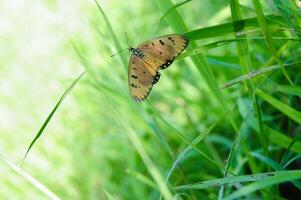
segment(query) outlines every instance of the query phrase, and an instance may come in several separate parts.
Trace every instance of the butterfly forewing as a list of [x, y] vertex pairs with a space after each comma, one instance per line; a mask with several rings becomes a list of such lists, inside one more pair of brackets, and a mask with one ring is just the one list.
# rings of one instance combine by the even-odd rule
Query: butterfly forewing
[[148, 95], [151, 89], [152, 89], [154, 78], [157, 72], [154, 70], [152, 66], [151, 66], [136, 55], [132, 55], [129, 62], [129, 70], [128, 77], [129, 87], [131, 95], [135, 101], [140, 102], [138, 101], [143, 101]]
[[187, 40], [184, 36], [178, 35], [168, 35], [162, 37], [145, 42], [138, 46], [138, 47], [146, 56], [145, 55], [145, 59], [148, 63], [148, 61], [156, 62], [154, 66], [156, 70], [160, 69], [164, 69], [168, 67], [181, 52], [187, 47], [188, 43], [188, 38]]

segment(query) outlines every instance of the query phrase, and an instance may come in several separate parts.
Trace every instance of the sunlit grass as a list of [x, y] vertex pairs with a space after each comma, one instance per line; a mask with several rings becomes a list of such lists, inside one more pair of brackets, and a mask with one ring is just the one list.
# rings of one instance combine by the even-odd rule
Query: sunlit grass
[[[300, 94], [300, 12], [294, 1], [287, 3], [283, 0], [263, 1], [216, 0], [212, 1], [173, 1], [169, 0], [139, 1], [115, 1], [58, 1], [32, 2], [33, 7], [23, 3], [10, 4], [7, 0], [0, 4], [3, 25], [0, 29], [0, 40], [4, 45], [0, 46], [1, 78], [0, 135], [1, 176], [0, 197], [7, 199], [22, 198], [31, 199], [49, 198], [56, 199], [235, 199], [243, 197], [249, 199], [288, 199], [300, 193], [300, 156], [301, 150], [300, 131], [301, 117]], [[112, 54], [128, 46], [126, 37], [132, 47], [149, 39], [171, 33], [183, 34], [191, 41], [187, 51], [176, 60], [174, 64], [162, 73], [161, 79], [154, 87], [147, 101], [137, 104], [132, 101], [127, 87], [127, 65], [130, 53], [124, 52], [112, 58]], [[27, 150], [29, 152], [20, 169], [14, 163], [21, 162]], [[79, 75], [83, 70], [87, 72], [80, 82], [76, 82]]]

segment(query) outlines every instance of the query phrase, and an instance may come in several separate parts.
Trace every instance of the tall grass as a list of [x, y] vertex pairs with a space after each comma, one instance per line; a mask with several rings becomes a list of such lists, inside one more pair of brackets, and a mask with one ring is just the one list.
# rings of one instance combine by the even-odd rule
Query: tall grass
[[[48, 181], [49, 188], [55, 198], [100, 199], [260, 199], [293, 199], [301, 198], [301, 167], [300, 155], [301, 151], [300, 130], [301, 119], [300, 88], [300, 11], [296, 4], [282, 0], [266, 1], [255, 0], [246, 2], [237, 0], [223, 1], [183, 1], [175, 2], [170, 0], [134, 1], [130, 4], [126, 1], [101, 2], [96, 0], [89, 8], [89, 22], [92, 42], [87, 44], [84, 36], [73, 36], [69, 51], [76, 51], [70, 57], [77, 60], [87, 72], [84, 80], [75, 86], [80, 88], [73, 96], [80, 114], [73, 119], [66, 114], [61, 117], [67, 130], [71, 131], [62, 144], [58, 141], [56, 153], [61, 151], [68, 155], [70, 175], [64, 175], [60, 180], [71, 188], [64, 192], [63, 188], [55, 186], [55, 180]], [[125, 34], [133, 46], [151, 38], [171, 33], [184, 34], [191, 42], [186, 52], [180, 56], [172, 66], [162, 72], [161, 80], [155, 85], [147, 101], [138, 104], [131, 101], [127, 84], [127, 62], [130, 54], [122, 53], [111, 59], [111, 54], [127, 46]], [[43, 141], [45, 128], [56, 112], [64, 106], [60, 100], [31, 142], [26, 152], [39, 151], [37, 140]], [[40, 182], [45, 182], [48, 174], [38, 176], [32, 167], [26, 170], [33, 173]], [[208, 18], [220, 19], [214, 25], [208, 24]], [[54, 163], [58, 160], [50, 154], [49, 160]], [[31, 162], [28, 156], [24, 162]], [[52, 165], [56, 170], [60, 166]], [[69, 92], [69, 87], [62, 98]], [[33, 167], [39, 163], [32, 163]], [[219, 17], [222, 11], [223, 17]]]

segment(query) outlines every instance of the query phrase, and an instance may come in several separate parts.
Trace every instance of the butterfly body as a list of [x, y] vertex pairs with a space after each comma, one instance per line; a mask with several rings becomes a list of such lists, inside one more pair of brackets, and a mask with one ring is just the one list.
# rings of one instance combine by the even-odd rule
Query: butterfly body
[[160, 74], [158, 70], [164, 69], [171, 65], [177, 56], [184, 51], [188, 44], [188, 39], [181, 35], [174, 34], [165, 36], [145, 42], [141, 44], [136, 48], [130, 47], [129, 50], [132, 54], [129, 63], [128, 79], [130, 92], [133, 99], [137, 102], [143, 101], [147, 97], [151, 90], [153, 85], [158, 82], [160, 78]]

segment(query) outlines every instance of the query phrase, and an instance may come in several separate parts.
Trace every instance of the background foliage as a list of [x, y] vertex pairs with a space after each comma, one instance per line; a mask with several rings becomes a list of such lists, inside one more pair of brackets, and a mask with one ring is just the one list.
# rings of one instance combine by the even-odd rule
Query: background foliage
[[[125, 1], [115, 0], [94, 2], [77, 0], [13, 1], [0, 1], [0, 69], [1, 73], [0, 86], [0, 175], [0, 199], [216, 199], [235, 199], [239, 198], [256, 199], [300, 199], [301, 182], [300, 157], [301, 150], [300, 131], [301, 118], [300, 55], [300, 1], [272, 0], [267, 1], [221, 0], [198, 0], [175, 1], [167, 0], [141, 1], [137, 0]], [[139, 104], [132, 102], [127, 87], [127, 64], [130, 53], [124, 53], [111, 58], [113, 53], [127, 46], [126, 35], [131, 46], [136, 46], [145, 40], [171, 33], [181, 33], [190, 39], [189, 48], [173, 65], [163, 72], [159, 83], [155, 85], [147, 101]], [[22, 163], [22, 159], [31, 143], [32, 147]], [[83, 71], [87, 71], [79, 81], [75, 81]]]

